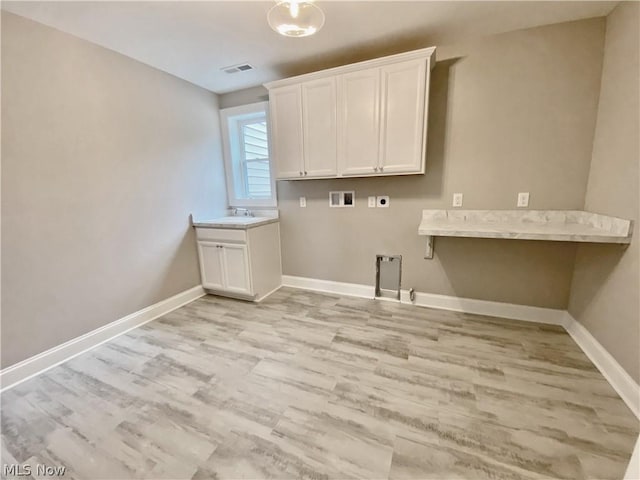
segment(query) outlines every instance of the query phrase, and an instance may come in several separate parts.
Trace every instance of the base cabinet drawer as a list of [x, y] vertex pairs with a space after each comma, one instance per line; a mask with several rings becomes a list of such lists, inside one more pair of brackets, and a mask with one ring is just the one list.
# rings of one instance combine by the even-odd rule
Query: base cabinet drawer
[[196, 227], [196, 236], [198, 240], [220, 242], [239, 242], [246, 243], [247, 239], [247, 230], [230, 229], [208, 228]]

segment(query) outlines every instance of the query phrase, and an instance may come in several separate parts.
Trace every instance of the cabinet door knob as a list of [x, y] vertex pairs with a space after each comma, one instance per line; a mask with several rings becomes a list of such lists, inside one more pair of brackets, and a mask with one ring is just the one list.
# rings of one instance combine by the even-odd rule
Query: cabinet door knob
[[307, 171], [304, 171], [304, 175], [306, 176], [307, 175]]
[[302, 176], [303, 174], [302, 170], [301, 172], [300, 170], [299, 175]]
[[378, 169], [382, 172], [383, 171], [383, 167], [381, 167]]
[[378, 167], [374, 167], [374, 171], [378, 172], [376, 171], [378, 171]]

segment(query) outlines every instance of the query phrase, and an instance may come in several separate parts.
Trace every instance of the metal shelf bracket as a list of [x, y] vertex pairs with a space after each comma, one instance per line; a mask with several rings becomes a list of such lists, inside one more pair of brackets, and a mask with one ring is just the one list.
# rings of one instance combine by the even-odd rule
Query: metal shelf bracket
[[433, 259], [434, 249], [434, 244], [435, 238], [436, 237], [430, 235], [426, 236], [426, 249], [424, 258], [427, 259]]

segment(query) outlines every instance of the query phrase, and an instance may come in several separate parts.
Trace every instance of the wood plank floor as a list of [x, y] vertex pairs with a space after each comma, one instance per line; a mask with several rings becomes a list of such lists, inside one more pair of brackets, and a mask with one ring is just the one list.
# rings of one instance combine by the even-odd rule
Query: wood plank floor
[[569, 336], [559, 327], [419, 308], [385, 302], [320, 294], [283, 288], [259, 305], [209, 295], [26, 382], [2, 395], [2, 463], [42, 464], [67, 467], [65, 478], [237, 479], [286, 478], [333, 479], [441, 479], [622, 478], [638, 432], [638, 421]]

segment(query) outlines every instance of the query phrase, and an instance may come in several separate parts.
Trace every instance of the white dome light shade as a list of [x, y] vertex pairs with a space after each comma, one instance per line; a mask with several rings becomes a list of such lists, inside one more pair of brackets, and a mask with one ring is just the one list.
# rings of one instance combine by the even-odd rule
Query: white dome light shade
[[268, 14], [268, 23], [272, 29], [282, 35], [290, 37], [303, 37], [312, 35], [321, 29], [324, 24], [325, 18], [323, 11], [318, 7], [308, 1], [302, 1], [292, 0], [290, 1], [283, 1], [272, 7]]

